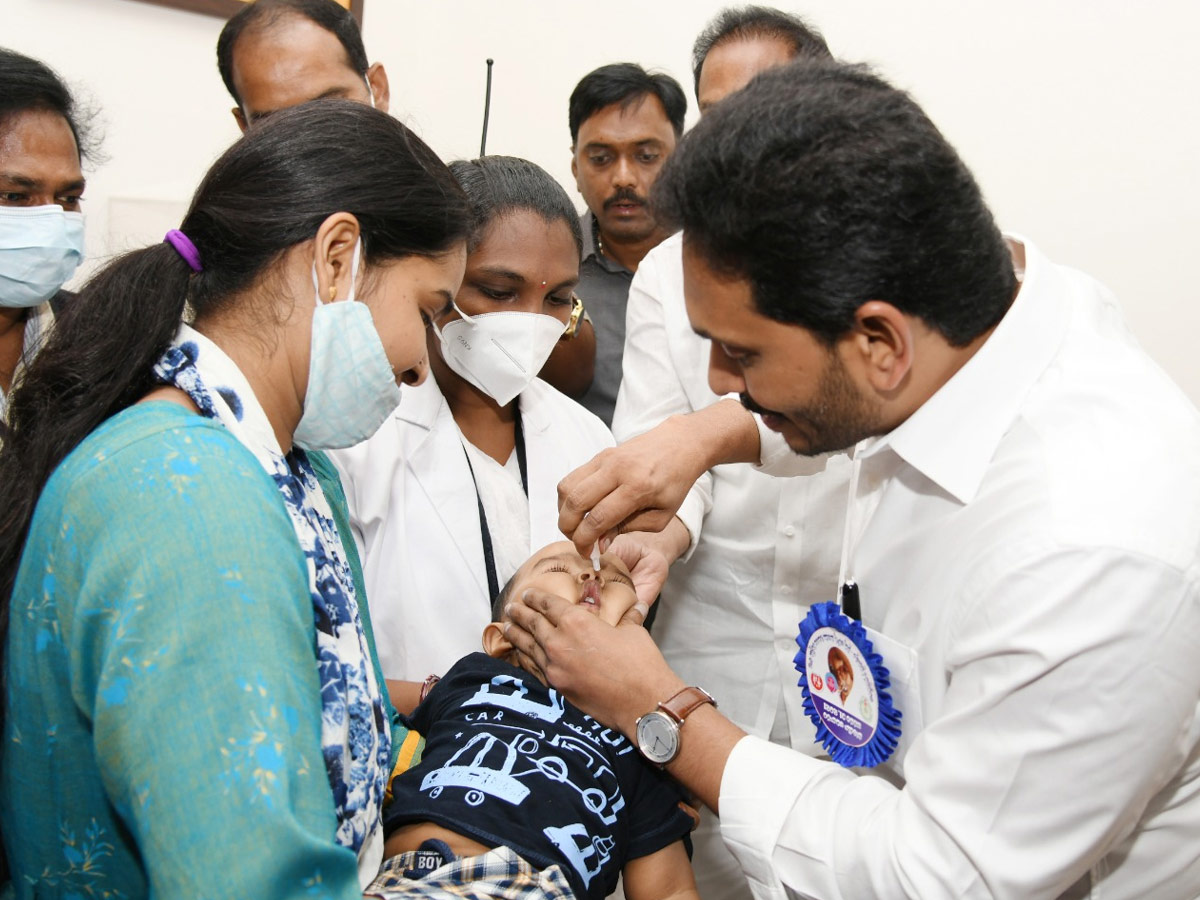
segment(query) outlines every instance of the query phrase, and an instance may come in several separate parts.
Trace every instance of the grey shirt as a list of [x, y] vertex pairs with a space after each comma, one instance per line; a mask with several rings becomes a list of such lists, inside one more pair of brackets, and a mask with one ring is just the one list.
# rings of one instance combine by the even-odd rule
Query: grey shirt
[[593, 214], [587, 210], [580, 219], [583, 236], [583, 250], [580, 269], [580, 282], [576, 291], [583, 302], [596, 334], [596, 351], [594, 375], [591, 386], [578, 402], [611, 427], [616, 398], [622, 377], [622, 361], [625, 338], [627, 297], [634, 273], [600, 253], [597, 241], [598, 232]]

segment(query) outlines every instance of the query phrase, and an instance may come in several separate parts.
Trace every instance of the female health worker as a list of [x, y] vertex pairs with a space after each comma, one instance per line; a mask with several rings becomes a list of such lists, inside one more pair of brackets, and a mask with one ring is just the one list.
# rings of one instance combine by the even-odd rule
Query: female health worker
[[350, 446], [374, 431], [399, 403], [398, 381], [417, 386], [427, 374], [424, 323], [448, 307], [462, 280], [468, 209], [460, 188], [434, 153], [394, 119], [360, 104], [329, 100], [280, 111], [229, 149], [205, 176], [182, 223], [163, 243], [122, 256], [88, 283], [10, 398], [10, 432], [0, 452], [0, 615], [9, 626], [4, 658], [4, 732], [0, 755], [0, 819], [17, 897], [65, 896], [359, 897], [382, 859], [381, 805], [399, 737], [374, 656], [368, 627], [332, 517], [340, 493], [320, 484], [306, 450]]
[[52, 304], [84, 255], [84, 226], [80, 205], [85, 183], [81, 170], [82, 134], [75, 102], [60, 78], [41, 62], [0, 47], [0, 421], [5, 415], [7, 398], [25, 366], [50, 333], [54, 315]]
[[413, 707], [423, 678], [444, 672], [461, 657], [478, 649], [478, 636], [489, 621], [493, 597], [532, 551], [562, 537], [557, 527], [557, 483], [568, 473], [614, 442], [601, 420], [535, 376], [554, 347], [576, 333], [582, 310], [572, 291], [578, 281], [581, 236], [574, 208], [562, 187], [539, 166], [518, 158], [490, 156], [449, 166], [470, 201], [473, 219], [465, 277], [452, 310], [436, 318], [427, 338], [433, 379], [403, 389], [403, 401], [377, 434], [360, 446], [332, 455], [342, 473], [360, 551], [381, 663], [399, 709]]

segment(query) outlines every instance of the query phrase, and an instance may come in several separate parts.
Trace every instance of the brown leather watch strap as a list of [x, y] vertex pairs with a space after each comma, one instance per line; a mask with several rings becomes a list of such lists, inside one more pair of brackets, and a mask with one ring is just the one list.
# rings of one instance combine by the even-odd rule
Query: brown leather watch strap
[[704, 704], [711, 703], [715, 708], [717, 704], [714, 698], [701, 688], [694, 686], [690, 686], [683, 689], [666, 701], [658, 704], [659, 708], [672, 717], [681, 726], [687, 716]]

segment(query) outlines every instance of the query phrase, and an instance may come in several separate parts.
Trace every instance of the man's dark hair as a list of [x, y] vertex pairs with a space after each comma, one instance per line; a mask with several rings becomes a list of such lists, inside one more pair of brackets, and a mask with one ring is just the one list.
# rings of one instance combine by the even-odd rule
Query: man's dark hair
[[832, 60], [833, 56], [825, 40], [819, 31], [799, 17], [770, 7], [754, 5], [730, 7], [721, 11], [698, 36], [693, 46], [692, 61], [695, 93], [698, 99], [700, 75], [705, 60], [714, 47], [728, 40], [777, 39], [791, 46], [792, 57], [819, 60]]
[[1016, 286], [1010, 254], [973, 177], [948, 142], [907, 94], [894, 88], [865, 67], [801, 61], [764, 72], [739, 94], [737, 103], [716, 105], [675, 149], [653, 187], [652, 200], [659, 221], [683, 229], [685, 243], [700, 253], [713, 270], [749, 281], [757, 311], [775, 320], [800, 325], [830, 344], [852, 327], [856, 310], [868, 300], [882, 300], [938, 330], [952, 346], [963, 346], [996, 324], [1008, 309]]
[[563, 222], [570, 231], [578, 252], [582, 252], [582, 235], [578, 215], [572, 202], [560, 183], [537, 164], [521, 158], [502, 156], [487, 156], [475, 159], [451, 162], [449, 168], [470, 202], [472, 217], [472, 228], [468, 243], [469, 253], [477, 247], [488, 225], [495, 219], [513, 211], [526, 210], [536, 212], [546, 223]]
[[652, 95], [658, 98], [677, 137], [682, 134], [687, 107], [686, 96], [677, 81], [665, 73], [650, 73], [635, 63], [620, 63], [603, 66], [584, 76], [574, 88], [569, 101], [569, 125], [572, 143], [577, 140], [579, 129], [583, 122], [604, 108], [616, 104], [626, 109], [640, 102], [647, 96]]
[[243, 104], [233, 82], [233, 57], [236, 43], [247, 31], [262, 32], [283, 23], [288, 18], [298, 16], [309, 20], [336, 36], [346, 52], [346, 65], [361, 75], [365, 75], [369, 66], [359, 27], [351, 12], [333, 0], [256, 0], [247, 4], [230, 18], [222, 30], [217, 43], [217, 61], [220, 74], [227, 89], [239, 107]]
[[0, 134], [5, 131], [10, 120], [17, 115], [29, 111], [47, 111], [61, 115], [71, 129], [81, 160], [92, 150], [86, 128], [92, 116], [81, 111], [62, 79], [51, 69], [40, 61], [5, 48], [0, 48]]

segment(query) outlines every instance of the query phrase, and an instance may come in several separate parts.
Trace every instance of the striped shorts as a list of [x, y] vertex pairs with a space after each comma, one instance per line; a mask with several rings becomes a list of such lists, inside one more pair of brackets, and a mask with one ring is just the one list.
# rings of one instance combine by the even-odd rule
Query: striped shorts
[[420, 851], [407, 852], [385, 860], [376, 879], [364, 890], [364, 897], [395, 900], [399, 898], [422, 897], [438, 900], [542, 900], [574, 900], [574, 895], [565, 876], [557, 865], [541, 870], [535, 869], [508, 847], [498, 847], [482, 855], [455, 859], [427, 872], [420, 877], [411, 877], [417, 869]]

